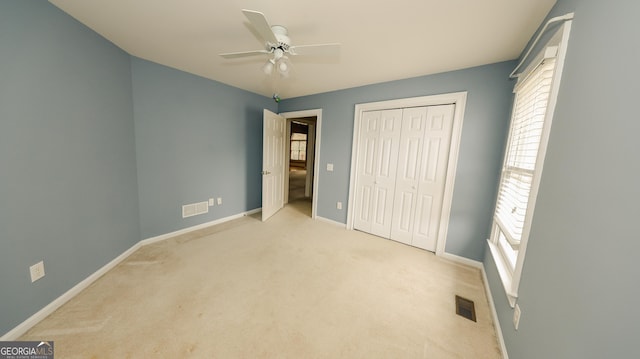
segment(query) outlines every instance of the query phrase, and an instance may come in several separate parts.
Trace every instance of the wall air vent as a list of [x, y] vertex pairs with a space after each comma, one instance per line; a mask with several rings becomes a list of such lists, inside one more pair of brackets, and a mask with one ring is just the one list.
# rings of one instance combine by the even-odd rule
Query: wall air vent
[[207, 201], [203, 202], [201, 202], [184, 205], [182, 207], [182, 218], [185, 218], [201, 214], [208, 213], [209, 206]]

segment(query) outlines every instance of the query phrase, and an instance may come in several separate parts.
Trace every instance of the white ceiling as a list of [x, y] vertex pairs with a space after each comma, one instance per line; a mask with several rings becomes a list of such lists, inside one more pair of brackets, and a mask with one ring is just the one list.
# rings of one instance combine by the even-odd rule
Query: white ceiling
[[[536, 29], [554, 4], [556, 0], [324, 0], [320, 1], [288, 0], [48, 0], [52, 3], [131, 54], [135, 56], [267, 96], [278, 93], [282, 99], [483, 65], [517, 58]], [[282, 81], [278, 76], [268, 77], [261, 70], [267, 56], [228, 60], [221, 58], [218, 53], [263, 49], [263, 44], [253, 32], [241, 9], [249, 9], [263, 12], [270, 23], [287, 26], [293, 45], [338, 42], [342, 44], [340, 56], [336, 58], [293, 57], [293, 74]]]

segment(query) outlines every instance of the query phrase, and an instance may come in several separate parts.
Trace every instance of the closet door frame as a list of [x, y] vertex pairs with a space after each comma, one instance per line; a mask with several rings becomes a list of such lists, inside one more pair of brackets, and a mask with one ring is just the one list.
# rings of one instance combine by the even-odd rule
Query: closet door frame
[[355, 105], [352, 151], [349, 194], [347, 213], [347, 229], [353, 230], [355, 211], [353, 207], [355, 203], [355, 187], [357, 180], [359, 138], [362, 114], [366, 111], [372, 111], [416, 107], [432, 106], [454, 104], [453, 125], [443, 198], [441, 221], [437, 238], [436, 255], [444, 254], [452, 201], [462, 128], [466, 103], [467, 91], [452, 93], [392, 100], [359, 104]]

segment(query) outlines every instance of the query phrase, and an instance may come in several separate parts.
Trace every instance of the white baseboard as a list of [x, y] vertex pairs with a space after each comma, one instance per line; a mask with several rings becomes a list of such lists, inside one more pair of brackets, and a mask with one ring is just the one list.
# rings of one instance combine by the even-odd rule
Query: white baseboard
[[438, 256], [455, 262], [477, 268], [481, 270], [483, 283], [488, 302], [494, 323], [496, 335], [503, 359], [508, 359], [508, 355], [501, 328], [497, 313], [493, 299], [483, 262], [481, 262], [463, 257], [449, 253], [444, 252]]
[[483, 268], [483, 263], [475, 260], [445, 252], [439, 255], [440, 257], [462, 264], [476, 268], [480, 269]]
[[486, 294], [488, 302], [492, 315], [495, 328], [496, 336], [499, 344], [503, 359], [508, 359], [508, 354], [500, 324], [494, 302], [491, 290], [489, 284], [485, 269], [484, 270], [484, 264], [481, 268], [482, 276]]
[[320, 221], [344, 228], [346, 228], [346, 224], [339, 222], [326, 218], [320, 216], [316, 216], [316, 218], [315, 219]]
[[180, 235], [188, 233], [222, 223], [226, 222], [246, 216], [254, 214], [261, 211], [261, 208], [254, 209], [234, 215], [222, 218], [212, 221], [193, 226], [157, 236], [148, 238], [141, 241], [142, 245], [147, 245], [161, 241]]
[[114, 259], [80, 282], [60, 296], [7, 333], [0, 337], [0, 340], [5, 341], [15, 340], [26, 332], [32, 327], [45, 318], [89, 286], [103, 275], [116, 266], [134, 252], [142, 246], [140, 241]]
[[248, 211], [184, 229], [143, 240], [135, 244], [117, 257], [105, 265], [70, 289], [14, 328], [0, 337], [0, 341], [8, 341], [15, 340], [28, 331], [32, 327], [52, 313], [89, 286], [98, 279], [116, 266], [141, 247], [177, 236], [214, 225], [219, 224], [259, 212], [262, 208], [258, 208], [253, 210]]

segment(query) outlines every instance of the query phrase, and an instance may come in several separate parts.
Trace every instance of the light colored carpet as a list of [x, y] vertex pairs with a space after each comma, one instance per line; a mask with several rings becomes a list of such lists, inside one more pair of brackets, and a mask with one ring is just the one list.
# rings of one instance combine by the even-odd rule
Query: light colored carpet
[[[452, 263], [425, 251], [355, 231], [348, 231], [332, 224], [313, 220], [294, 203], [286, 207], [264, 224], [255, 217], [247, 217], [143, 247], [20, 338], [24, 340], [55, 340], [56, 358], [424, 358], [500, 358], [499, 350], [479, 270]], [[455, 314], [455, 293], [475, 301], [478, 321], [473, 322]]]

